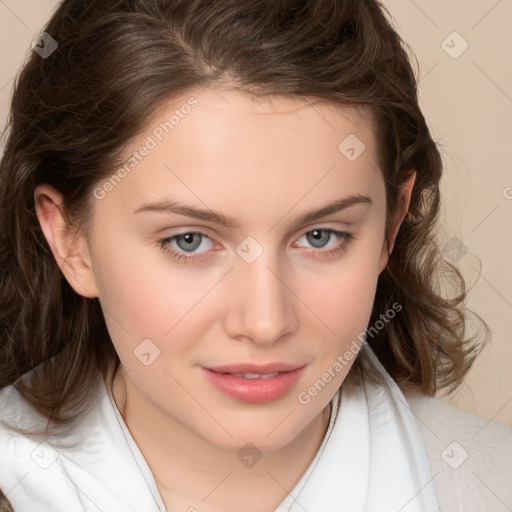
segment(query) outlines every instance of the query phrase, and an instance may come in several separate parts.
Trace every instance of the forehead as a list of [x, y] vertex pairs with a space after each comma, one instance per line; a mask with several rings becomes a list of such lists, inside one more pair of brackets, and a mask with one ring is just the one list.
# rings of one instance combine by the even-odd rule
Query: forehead
[[262, 156], [291, 158], [292, 154], [311, 153], [316, 150], [337, 159], [339, 153], [344, 154], [340, 144], [348, 137], [361, 142], [357, 149], [363, 146], [371, 156], [374, 150], [373, 116], [369, 110], [361, 107], [336, 104], [312, 97], [267, 96], [259, 97], [233, 89], [196, 88], [180, 96], [161, 103], [129, 146], [126, 156], [150, 134], [158, 146], [167, 146], [178, 158], [182, 152], [177, 146], [184, 143], [189, 148], [194, 146], [202, 148], [200, 152], [187, 154], [187, 161], [221, 156], [222, 152], [225, 157], [233, 156], [240, 162], [254, 160], [257, 155], [246, 153], [252, 147], [263, 147]]
[[108, 201], [117, 201], [124, 210], [131, 210], [145, 202], [168, 198], [222, 211], [228, 204], [236, 216], [249, 208], [254, 212], [274, 211], [279, 204], [288, 209], [302, 201], [305, 206], [351, 194], [368, 194], [383, 182], [377, 164], [376, 145], [371, 115], [364, 109], [337, 105], [313, 98], [259, 97], [229, 89], [196, 89], [159, 105], [138, 135], [129, 142], [123, 156], [124, 161], [133, 164], [126, 176], [108, 195]]
[[[202, 145], [212, 141], [216, 150], [226, 137], [240, 139], [247, 133], [252, 137], [257, 136], [263, 139], [267, 134], [267, 144], [278, 134], [281, 141], [300, 135], [301, 139], [293, 145], [300, 146], [302, 141], [322, 141], [326, 144], [334, 142], [348, 130], [359, 133], [371, 146], [373, 134], [373, 117], [370, 111], [363, 107], [335, 104], [322, 99], [310, 97], [270, 96], [260, 97], [232, 89], [218, 89], [206, 88], [192, 90], [186, 94], [161, 103], [143, 129], [145, 133], [174, 117], [172, 131], [173, 135], [184, 135], [193, 131], [196, 137], [200, 136]], [[196, 105], [192, 110], [186, 106], [193, 100]], [[181, 114], [178, 119], [172, 113]]]

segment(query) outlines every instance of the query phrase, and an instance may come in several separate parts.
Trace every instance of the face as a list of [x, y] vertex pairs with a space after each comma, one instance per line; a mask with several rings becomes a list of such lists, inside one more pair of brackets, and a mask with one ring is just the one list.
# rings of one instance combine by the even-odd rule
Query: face
[[[386, 206], [385, 191], [370, 117], [362, 110], [287, 98], [259, 100], [231, 90], [196, 90], [159, 108], [142, 131], [127, 147], [125, 172], [116, 170], [94, 192], [92, 224], [86, 243], [88, 277], [67, 278], [82, 295], [77, 283], [82, 279], [92, 296], [99, 296], [110, 335], [126, 372], [127, 389], [172, 424], [219, 447], [240, 447], [250, 440], [262, 450], [276, 449], [288, 443], [321, 414], [344, 379], [354, 359], [338, 362], [345, 351], [361, 346], [360, 335], [368, 325], [379, 274], [388, 260], [384, 237]], [[309, 215], [337, 202], [338, 210]]]

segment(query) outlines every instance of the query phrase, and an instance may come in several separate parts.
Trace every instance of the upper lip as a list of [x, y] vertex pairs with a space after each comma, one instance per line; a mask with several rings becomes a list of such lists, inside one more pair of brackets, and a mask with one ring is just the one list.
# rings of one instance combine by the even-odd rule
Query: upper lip
[[280, 362], [271, 362], [273, 363], [261, 364], [261, 365], [249, 363], [244, 363], [211, 367], [207, 367], [207, 369], [218, 373], [242, 373], [267, 374], [271, 373], [293, 371], [306, 365], [304, 364], [291, 364]]

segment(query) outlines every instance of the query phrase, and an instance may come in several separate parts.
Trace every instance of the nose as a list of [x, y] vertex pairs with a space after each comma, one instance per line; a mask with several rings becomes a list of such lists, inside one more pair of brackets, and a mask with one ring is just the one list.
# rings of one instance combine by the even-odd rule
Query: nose
[[280, 271], [278, 258], [270, 250], [265, 250], [254, 262], [248, 263], [242, 259], [237, 260], [234, 268], [230, 274], [228, 286], [233, 290], [233, 296], [227, 302], [229, 308], [225, 317], [225, 329], [232, 338], [248, 341], [263, 346], [272, 346], [282, 338], [295, 330], [297, 326], [297, 317], [293, 308], [293, 304], [296, 299], [293, 292], [293, 288], [286, 280], [289, 274]]

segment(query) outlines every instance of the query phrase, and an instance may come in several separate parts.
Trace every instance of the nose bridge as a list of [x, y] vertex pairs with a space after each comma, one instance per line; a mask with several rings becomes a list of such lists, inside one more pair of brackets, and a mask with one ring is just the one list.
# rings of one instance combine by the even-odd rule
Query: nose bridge
[[[292, 294], [280, 269], [278, 250], [261, 247], [260, 252], [254, 260], [241, 256], [236, 263], [233, 278], [242, 283], [237, 289], [240, 295], [234, 300], [234, 309], [236, 317], [237, 335], [248, 337], [258, 343], [272, 343], [292, 328], [290, 324], [292, 318], [291, 305]], [[249, 240], [249, 251], [246, 255], [257, 249]], [[247, 249], [242, 242], [239, 247]]]

